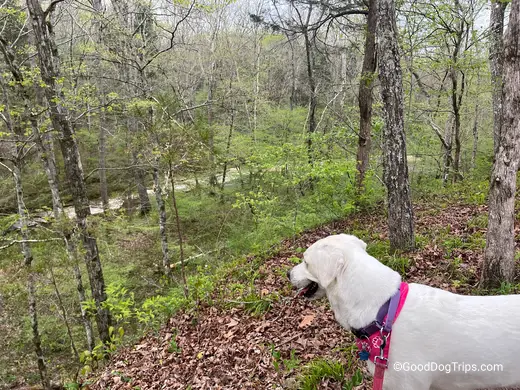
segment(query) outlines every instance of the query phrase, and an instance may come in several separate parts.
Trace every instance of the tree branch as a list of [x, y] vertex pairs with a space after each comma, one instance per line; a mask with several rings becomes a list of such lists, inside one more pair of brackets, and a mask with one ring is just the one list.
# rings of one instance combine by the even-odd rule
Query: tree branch
[[56, 241], [60, 241], [63, 239], [61, 238], [48, 238], [50, 239], [45, 239], [41, 240], [37, 239], [17, 240], [10, 241], [9, 243], [3, 246], [0, 246], [0, 250], [6, 249], [13, 245], [20, 243], [34, 243], [45, 242]]
[[47, 17], [47, 16], [55, 10], [56, 5], [64, 1], [65, 0], [53, 0], [45, 11], [44, 11], [43, 15], [44, 21]]

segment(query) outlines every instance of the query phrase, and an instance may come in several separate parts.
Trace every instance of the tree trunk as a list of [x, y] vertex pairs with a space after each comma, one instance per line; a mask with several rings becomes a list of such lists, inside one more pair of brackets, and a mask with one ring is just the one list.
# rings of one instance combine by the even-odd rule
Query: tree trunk
[[223, 193], [226, 180], [227, 170], [228, 166], [228, 162], [231, 145], [233, 131], [234, 125], [234, 108], [232, 108], [231, 116], [230, 121], [229, 131], [227, 139], [226, 148], [226, 157], [223, 168], [223, 172], [221, 186], [221, 192]]
[[[56, 219], [63, 213], [63, 206], [59, 190], [58, 179], [52, 137], [51, 135], [44, 136], [40, 133], [39, 128], [38, 119], [32, 111], [33, 103], [34, 98], [31, 97], [25, 83], [24, 75], [19, 66], [15, 63], [16, 54], [7, 41], [0, 36], [0, 47], [6, 63], [13, 77], [17, 84], [17, 88], [19, 93], [23, 99], [24, 107], [24, 115], [30, 123], [36, 146], [45, 171], [50, 189], [53, 208], [53, 214]], [[41, 91], [36, 87], [36, 94]]]
[[85, 185], [82, 166], [74, 130], [66, 106], [62, 104], [63, 96], [56, 81], [60, 78], [59, 64], [57, 58], [57, 51], [50, 23], [47, 19], [49, 13], [42, 10], [40, 3], [36, 0], [27, 0], [28, 10], [32, 20], [32, 25], [40, 64], [41, 76], [45, 84], [44, 92], [49, 108], [49, 113], [54, 129], [60, 133], [60, 145], [65, 163], [65, 170], [75, 209], [77, 223], [85, 251], [85, 259], [89, 276], [92, 293], [97, 308], [96, 319], [100, 336], [103, 342], [109, 342], [108, 329], [111, 323], [110, 312], [102, 305], [107, 299], [103, 274], [97, 246], [96, 238], [92, 236], [88, 229], [87, 218], [90, 214], [90, 208]]
[[494, 139], [494, 155], [497, 156], [499, 143], [500, 133], [502, 125], [502, 85], [503, 63], [503, 45], [504, 17], [508, 2], [496, 0], [491, 0], [490, 27], [490, 38], [489, 58], [491, 74], [492, 88], [494, 125], [493, 129]]
[[[461, 130], [461, 116], [460, 112], [465, 88], [465, 74], [458, 70], [459, 56], [464, 34], [465, 26], [465, 21], [461, 19], [458, 26], [458, 30], [455, 31], [453, 35], [454, 45], [451, 61], [450, 76], [452, 82], [451, 99], [454, 121], [453, 135], [455, 144], [455, 148], [453, 162], [453, 169], [454, 173], [453, 177], [453, 181], [459, 181], [462, 177], [460, 170], [461, 146], [460, 134]], [[455, 0], [454, 4], [457, 10], [462, 13], [459, 1]], [[460, 91], [459, 90], [459, 73], [462, 73]]]
[[296, 93], [297, 71], [297, 64], [295, 51], [293, 42], [287, 34], [286, 37], [291, 49], [291, 83], [290, 96], [289, 101], [290, 111], [294, 111], [293, 110], [296, 104]]
[[413, 214], [407, 164], [406, 143], [404, 128], [403, 103], [402, 73], [400, 65], [400, 58], [397, 37], [397, 32], [395, 16], [395, 8], [393, 0], [380, 0], [378, 7], [378, 26], [377, 30], [378, 46], [379, 77], [381, 85], [381, 94], [384, 106], [384, 112], [385, 126], [383, 132], [383, 179], [387, 189], [388, 203], [388, 219], [390, 246], [394, 249], [409, 250], [414, 248], [414, 229]]
[[[235, 101], [232, 97], [231, 99], [230, 116], [230, 120], [229, 129], [226, 146], [225, 155], [225, 161], [224, 161], [222, 178], [221, 187], [221, 200], [223, 200], [224, 190], [229, 160], [229, 156], [231, 145], [235, 119]], [[229, 89], [229, 95], [233, 97], [233, 88], [232, 90], [233, 82], [233, 77], [231, 74], [230, 78]]]
[[368, 168], [371, 143], [371, 138], [372, 104], [373, 98], [372, 94], [373, 82], [376, 69], [376, 50], [375, 37], [377, 25], [377, 15], [376, 0], [370, 0], [367, 18], [367, 28], [365, 42], [364, 58], [359, 88], [358, 102], [360, 111], [360, 121], [357, 156], [357, 188], [359, 193], [363, 192], [365, 175]]
[[503, 121], [498, 140], [499, 140], [491, 177], [488, 206], [489, 214], [487, 237], [482, 275], [482, 283], [484, 287], [499, 286], [501, 282], [512, 282], [514, 278], [515, 252], [515, 232], [514, 234], [516, 180], [520, 158], [520, 13], [520, 1], [512, 1], [509, 24], [504, 40], [504, 54], [502, 106]]
[[65, 242], [67, 249], [67, 254], [73, 269], [78, 295], [82, 321], [86, 336], [87, 346], [91, 353], [95, 346], [95, 341], [92, 328], [92, 325], [86, 309], [83, 304], [87, 299], [82, 280], [82, 277], [78, 262], [76, 245], [73, 237], [70, 235], [64, 237]]
[[[144, 169], [140, 167], [140, 160], [137, 152], [132, 145], [132, 158], [134, 178], [136, 183], [138, 194], [140, 202], [140, 214], [143, 216], [149, 214], [151, 210], [151, 203], [148, 195], [146, 183], [146, 173]], [[134, 131], [133, 134], [137, 134]]]
[[253, 113], [253, 139], [256, 143], [256, 138], [258, 123], [258, 103], [260, 92], [260, 76], [261, 72], [260, 65], [261, 52], [262, 46], [261, 39], [257, 39], [258, 28], [255, 28], [255, 81], [254, 86], [255, 92], [254, 90]]
[[[476, 162], [478, 147], [478, 129], [479, 107], [479, 99], [477, 95], [475, 105], [474, 120], [472, 129], [473, 143], [471, 162], [471, 169], [474, 169], [476, 166]], [[478, 82], [480, 85], [480, 75], [478, 75]]]
[[213, 100], [216, 87], [215, 73], [217, 68], [217, 64], [215, 58], [216, 42], [218, 31], [218, 26], [217, 26], [212, 36], [210, 51], [210, 54], [212, 59], [208, 83], [208, 93], [207, 97], [208, 105], [207, 112], [208, 134], [208, 140], [209, 158], [210, 170], [208, 179], [210, 187], [210, 193], [214, 194], [214, 190], [217, 185], [215, 149], [214, 144], [215, 132], [213, 120], [214, 114]]
[[24, 259], [24, 264], [27, 271], [27, 283], [29, 303], [29, 315], [31, 322], [31, 326], [33, 337], [33, 345], [37, 358], [37, 364], [42, 384], [45, 389], [50, 389], [50, 382], [47, 374], [47, 370], [41, 344], [41, 339], [38, 324], [38, 320], [36, 304], [35, 277], [35, 272], [32, 268], [33, 255], [28, 242], [29, 237], [28, 234], [26, 210], [25, 209], [21, 173], [17, 163], [15, 163], [12, 172], [15, 184], [17, 198], [18, 212], [21, 224], [21, 230], [22, 242], [21, 246]]
[[80, 359], [78, 351], [75, 344], [66, 310], [56, 281], [52, 265], [49, 267], [51, 278], [51, 282], [53, 286], [55, 294], [57, 301], [57, 306], [61, 312], [62, 318], [66, 327], [71, 346], [77, 362], [79, 363]]
[[163, 271], [168, 280], [171, 278], [171, 264], [168, 243], [166, 231], [166, 226], [167, 220], [165, 204], [162, 195], [162, 189], [160, 183], [158, 166], [156, 166], [160, 163], [156, 160], [156, 164], [153, 169], [153, 175], [155, 195], [159, 213], [159, 221], [161, 244], [162, 251], [163, 257]]
[[100, 191], [100, 195], [102, 203], [103, 211], [107, 211], [109, 207], [108, 188], [106, 174], [106, 138], [105, 121], [106, 117], [104, 111], [101, 111], [99, 117], [99, 169]]
[[181, 271], [181, 275], [183, 283], [183, 289], [184, 295], [187, 299], [189, 293], [188, 291], [186, 275], [184, 257], [184, 244], [183, 240], [179, 214], [178, 210], [176, 197], [175, 190], [175, 183], [173, 173], [173, 168], [170, 160], [168, 174], [170, 179], [171, 187], [171, 191], [172, 203], [175, 216], [177, 230], [179, 245], [180, 257]]
[[[106, 122], [105, 107], [99, 112], [99, 143], [98, 147], [99, 157], [99, 169], [100, 191], [100, 196], [102, 203], [103, 211], [106, 212], [109, 206], [108, 189], [106, 174], [106, 130], [104, 126]], [[103, 43], [103, 24], [102, 24], [104, 8], [101, 0], [92, 0], [92, 5], [95, 12], [94, 17], [94, 24], [97, 36], [96, 42], [100, 45]], [[94, 60], [94, 68], [100, 70], [101, 64], [99, 55], [95, 55]], [[100, 84], [99, 89], [101, 97], [102, 103], [105, 103], [105, 93], [104, 86]]]
[[33, 343], [37, 357], [38, 368], [43, 388], [45, 389], [49, 389], [51, 388], [49, 379], [48, 379], [46, 367], [43, 352], [41, 348], [41, 340], [39, 332], [36, 305], [35, 279], [35, 275], [34, 271], [28, 271], [28, 284], [29, 306], [29, 314], [31, 321], [31, 327], [33, 335]]
[[[304, 35], [306, 58], [309, 93], [309, 102], [308, 125], [307, 145], [308, 153], [308, 159], [311, 164], [313, 160], [312, 143], [312, 138], [316, 128], [316, 118], [317, 100], [316, 81], [314, 75], [314, 63], [311, 42], [309, 37], [309, 33], [306, 29], [303, 35]], [[309, 11], [309, 16], [310, 18], [311, 11]]]
[[452, 154], [453, 144], [454, 120], [455, 119], [450, 117], [446, 123], [444, 138], [445, 142], [443, 144], [443, 186], [447, 185], [449, 177], [453, 164], [453, 158]]
[[[52, 135], [42, 136], [39, 131], [36, 120], [34, 120], [35, 123], [31, 120], [32, 129], [39, 155], [46, 173], [48, 185], [50, 189], [53, 208], [53, 214], [56, 219], [64, 213], [63, 206], [59, 189], [59, 183], [54, 150], [54, 146], [52, 140]], [[48, 137], [48, 140], [44, 139]]]
[[[33, 255], [28, 241], [29, 239], [27, 223], [27, 216], [24, 201], [21, 168], [23, 160], [25, 142], [21, 142], [24, 138], [24, 130], [19, 124], [19, 122], [13, 120], [5, 83], [3, 78], [0, 74], [0, 83], [2, 91], [3, 102], [2, 115], [6, 126], [16, 141], [15, 146], [15, 157], [9, 160], [14, 165], [12, 169], [0, 161], [0, 166], [4, 167], [12, 174], [15, 186], [18, 213], [21, 227], [21, 247], [24, 260], [24, 265], [27, 272], [27, 279], [28, 301], [29, 314], [33, 336], [33, 344], [37, 359], [37, 363], [43, 388], [50, 389], [50, 383], [47, 374], [47, 370], [43, 353], [38, 325], [38, 321], [36, 305], [35, 277], [35, 273], [32, 267]], [[0, 40], [2, 52], [6, 54], [5, 47], [7, 47], [4, 40]], [[7, 62], [9, 62], [9, 57], [5, 56]]]

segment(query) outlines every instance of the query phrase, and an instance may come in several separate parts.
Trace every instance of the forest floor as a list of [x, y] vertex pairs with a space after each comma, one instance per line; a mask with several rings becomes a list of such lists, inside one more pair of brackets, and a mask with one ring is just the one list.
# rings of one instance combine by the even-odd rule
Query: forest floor
[[[344, 232], [356, 234], [368, 242], [368, 252], [400, 272], [406, 282], [417, 282], [463, 294], [478, 294], [477, 280], [485, 242], [486, 206], [466, 205], [459, 204], [453, 205], [424, 204], [415, 208], [418, 248], [415, 252], [396, 256], [389, 254], [385, 219], [383, 215], [356, 214], [345, 220], [331, 223], [282, 242], [274, 255], [264, 259], [249, 258], [247, 263], [254, 272], [254, 285], [256, 300], [246, 299], [235, 293], [234, 286], [241, 285], [240, 277], [231, 275], [215, 290], [211, 304], [200, 304], [196, 311], [178, 313], [159, 331], [142, 338], [136, 345], [119, 350], [105, 367], [99, 370], [85, 383], [92, 389], [289, 389], [304, 388], [303, 381], [319, 383], [318, 389], [342, 389], [356, 370], [366, 372], [355, 356], [353, 336], [338, 325], [326, 302], [292, 298], [294, 293], [287, 280], [286, 271], [294, 265], [305, 249], [315, 241], [330, 234]], [[320, 359], [341, 364], [345, 380], [319, 365]], [[363, 383], [350, 388], [366, 390], [372, 388], [368, 375], [363, 375]], [[504, 286], [498, 293], [511, 293], [512, 286]]]

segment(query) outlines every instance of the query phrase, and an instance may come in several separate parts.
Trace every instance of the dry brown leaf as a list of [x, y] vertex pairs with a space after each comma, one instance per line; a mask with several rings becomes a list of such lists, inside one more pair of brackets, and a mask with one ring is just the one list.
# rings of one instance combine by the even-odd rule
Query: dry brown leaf
[[310, 325], [313, 321], [315, 317], [315, 314], [311, 314], [304, 316], [299, 325], [299, 328], [302, 328], [307, 326]]
[[239, 321], [233, 318], [232, 318], [228, 324], [227, 325], [228, 327], [232, 327], [236, 326], [239, 322]]

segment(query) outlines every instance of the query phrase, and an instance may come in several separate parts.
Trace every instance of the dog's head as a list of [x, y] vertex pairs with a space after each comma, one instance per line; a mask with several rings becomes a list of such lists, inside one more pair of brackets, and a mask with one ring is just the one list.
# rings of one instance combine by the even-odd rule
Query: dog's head
[[304, 252], [303, 261], [288, 272], [288, 276], [292, 284], [299, 289], [298, 296], [303, 296], [310, 299], [318, 299], [326, 295], [326, 291], [337, 279], [343, 273], [347, 261], [348, 253], [355, 249], [366, 250], [366, 243], [352, 235], [340, 234], [338, 235], [333, 235], [317, 241]]

